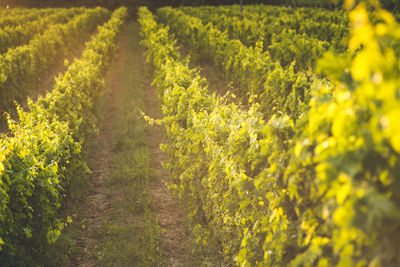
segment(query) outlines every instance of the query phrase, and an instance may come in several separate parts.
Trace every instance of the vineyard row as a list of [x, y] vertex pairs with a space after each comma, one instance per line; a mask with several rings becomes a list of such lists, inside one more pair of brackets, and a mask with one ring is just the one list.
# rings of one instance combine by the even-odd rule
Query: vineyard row
[[[33, 265], [35, 257], [39, 257], [44, 251], [46, 244], [54, 242], [60, 234], [61, 230], [70, 222], [70, 218], [61, 218], [59, 212], [67, 193], [68, 184], [78, 171], [85, 170], [84, 151], [84, 146], [93, 126], [93, 104], [101, 93], [104, 81], [105, 72], [112, 58], [113, 52], [117, 46], [118, 36], [127, 14], [126, 8], [121, 8], [113, 12], [109, 21], [102, 26], [98, 28], [98, 33], [87, 44], [82, 56], [71, 64], [65, 74], [57, 78], [54, 88], [43, 97], [39, 98], [36, 102], [28, 101], [28, 111], [18, 110], [19, 117], [17, 121], [9, 120], [10, 134], [3, 136], [0, 142], [0, 229], [1, 245], [0, 262], [11, 262], [17, 265]], [[96, 9], [84, 13], [93, 19], [103, 19], [107, 12], [101, 9]], [[82, 27], [74, 22], [75, 27]], [[87, 25], [92, 23], [86, 20]]]
[[[198, 242], [204, 245], [212, 238], [219, 241], [227, 263], [243, 266], [365, 266], [395, 266], [399, 261], [397, 240], [400, 236], [400, 182], [397, 176], [400, 171], [400, 130], [398, 123], [400, 101], [398, 95], [398, 58], [392, 44], [399, 41], [398, 31], [400, 27], [392, 15], [382, 9], [376, 8], [374, 23], [370, 21], [366, 7], [361, 3], [350, 12], [351, 32], [348, 51], [343, 56], [325, 55], [318, 65], [332, 82], [316, 81], [309, 95], [310, 100], [287, 105], [287, 109], [280, 112], [270, 111], [273, 106], [255, 102], [250, 93], [247, 108], [231, 100], [231, 93], [219, 98], [208, 89], [206, 80], [200, 77], [198, 70], [188, 68], [189, 61], [181, 58], [175, 46], [177, 42], [168, 32], [169, 28], [201, 55], [212, 59], [223, 70], [229, 70], [228, 80], [246, 76], [241, 74], [247, 71], [247, 82], [263, 85], [266, 81], [258, 78], [275, 71], [264, 67], [270, 60], [268, 54], [230, 39], [218, 30], [178, 10], [163, 8], [158, 11], [159, 19], [169, 27], [158, 24], [155, 17], [145, 8], [139, 9], [139, 19], [142, 29], [143, 43], [147, 48], [147, 59], [154, 67], [154, 83], [159, 89], [168, 141], [162, 147], [169, 155], [168, 166], [174, 177], [170, 188], [190, 206], [193, 225]], [[276, 73], [276, 87], [265, 87], [264, 102], [280, 101], [290, 103], [294, 90], [283, 91], [278, 78], [282, 76], [284, 85], [286, 76]], [[297, 111], [291, 112], [292, 105]]]

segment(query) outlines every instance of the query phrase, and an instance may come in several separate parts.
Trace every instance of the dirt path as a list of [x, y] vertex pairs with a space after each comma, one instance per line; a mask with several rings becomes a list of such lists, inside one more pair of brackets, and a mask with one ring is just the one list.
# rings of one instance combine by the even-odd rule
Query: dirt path
[[77, 242], [79, 249], [79, 253], [71, 261], [71, 266], [92, 266], [96, 265], [96, 261], [92, 256], [97, 248], [100, 229], [105, 219], [105, 214], [109, 213], [111, 208], [110, 202], [107, 196], [108, 189], [107, 186], [107, 180], [111, 174], [112, 162], [115, 156], [112, 150], [113, 146], [112, 141], [112, 133], [114, 128], [116, 115], [116, 98], [120, 87], [119, 83], [120, 79], [120, 69], [123, 63], [123, 59], [125, 56], [127, 32], [124, 32], [120, 41], [120, 47], [115, 60], [107, 74], [106, 79], [106, 86], [107, 90], [105, 93], [106, 103], [105, 108], [106, 112], [102, 124], [95, 153], [89, 159], [89, 166], [92, 171], [90, 179], [90, 190], [88, 191], [85, 203], [81, 203], [83, 218], [82, 230], [79, 238]]
[[151, 86], [152, 76], [150, 67], [145, 63], [144, 48], [139, 45], [140, 39], [138, 32], [139, 28], [137, 22], [130, 22], [125, 28], [120, 41], [120, 46], [115, 59], [106, 77], [106, 89], [104, 97], [100, 104], [99, 118], [100, 132], [89, 159], [89, 166], [92, 171], [85, 200], [80, 202], [80, 209], [78, 219], [83, 228], [79, 230], [77, 243], [68, 266], [189, 266], [190, 242], [184, 223], [185, 209], [177, 203], [171, 195], [166, 185], [168, 174], [161, 164], [167, 157], [158, 147], [165, 139], [162, 127], [149, 127], [140, 115], [141, 110], [155, 118], [161, 118], [161, 111], [155, 89]]

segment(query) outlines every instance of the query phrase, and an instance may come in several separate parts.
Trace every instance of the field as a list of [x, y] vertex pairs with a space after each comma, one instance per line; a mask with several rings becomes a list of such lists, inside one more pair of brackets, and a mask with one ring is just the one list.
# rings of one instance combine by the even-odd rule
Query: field
[[399, 266], [400, 212], [400, 126], [399, 52], [400, 28], [395, 15], [381, 8], [377, 2], [368, 1], [357, 4], [346, 0], [344, 9], [328, 10], [319, 8], [260, 5], [237, 6], [162, 7], [152, 11], [142, 6], [132, 18], [124, 7], [112, 11], [102, 8], [0, 9], [0, 111], [8, 113], [1, 122], [0, 149], [0, 265], [21, 266]]

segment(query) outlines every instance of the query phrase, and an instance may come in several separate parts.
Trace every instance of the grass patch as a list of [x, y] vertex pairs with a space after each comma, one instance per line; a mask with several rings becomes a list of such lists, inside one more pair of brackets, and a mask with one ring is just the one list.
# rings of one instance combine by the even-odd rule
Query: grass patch
[[135, 22], [127, 24], [129, 35], [126, 44], [126, 48], [121, 76], [119, 80], [119, 91], [116, 98], [116, 118], [112, 135], [112, 150], [114, 154], [111, 173], [107, 182], [108, 188], [108, 196], [111, 207], [106, 219], [101, 228], [98, 249], [95, 256], [100, 266], [162, 266], [162, 257], [160, 247], [160, 226], [154, 214], [154, 207], [151, 197], [148, 192], [148, 187], [154, 176], [151, 166], [151, 149], [147, 142], [145, 123], [142, 119], [139, 111], [144, 105], [143, 75], [137, 50], [139, 44], [138, 35], [133, 33], [138, 30]]

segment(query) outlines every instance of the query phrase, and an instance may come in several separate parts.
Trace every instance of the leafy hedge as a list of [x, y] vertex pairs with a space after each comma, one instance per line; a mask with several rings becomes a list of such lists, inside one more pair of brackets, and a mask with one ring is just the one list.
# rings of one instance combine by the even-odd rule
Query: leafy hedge
[[32, 21], [39, 19], [41, 16], [45, 16], [53, 14], [59, 10], [55, 9], [47, 8], [49, 9], [35, 9], [28, 11], [28, 9], [16, 9], [14, 12], [14, 9], [6, 9], [4, 13], [5, 13], [0, 19], [0, 28], [2, 28], [8, 26], [16, 26]]
[[52, 26], [42, 34], [35, 37], [27, 44], [9, 50], [5, 53], [0, 55], [0, 112], [2, 113], [12, 107], [14, 101], [18, 102], [25, 98], [33, 84], [37, 83], [40, 79], [53, 65], [58, 60], [66, 56], [72, 48], [81, 42], [84, 36], [92, 32], [97, 25], [105, 21], [109, 16], [109, 11], [103, 8], [98, 8], [94, 9], [88, 9], [83, 13], [75, 17], [66, 24], [57, 24]]
[[[226, 80], [234, 83], [243, 99], [248, 99], [257, 96], [257, 102], [261, 103], [261, 108], [267, 119], [273, 115], [282, 112], [290, 115], [292, 119], [296, 120], [303, 111], [308, 108], [304, 104], [308, 102], [309, 96], [309, 89], [312, 83], [315, 78], [313, 74], [309, 75], [295, 68], [299, 63], [301, 67], [300, 60], [284, 69], [279, 62], [273, 60], [268, 50], [264, 51], [259, 47], [247, 47], [237, 40], [230, 40], [226, 33], [222, 32], [211, 25], [212, 24], [203, 25], [200, 19], [186, 15], [182, 11], [167, 7], [158, 10], [159, 19], [167, 24], [180, 40], [188, 44], [193, 53], [202, 58], [212, 59], [217, 67], [225, 76]], [[281, 46], [281, 51], [286, 51]], [[292, 56], [291, 60], [296, 60]]]
[[1, 265], [20, 265], [33, 266], [37, 257], [46, 245], [56, 240], [66, 223], [60, 218], [59, 209], [67, 193], [65, 189], [76, 170], [86, 166], [84, 161], [82, 148], [84, 144], [88, 127], [93, 125], [91, 112], [93, 103], [100, 94], [106, 69], [112, 58], [113, 52], [117, 45], [117, 38], [128, 12], [124, 7], [113, 12], [110, 20], [98, 29], [98, 34], [88, 43], [80, 59], [74, 61], [63, 76], [58, 77], [54, 89], [36, 102], [29, 101], [27, 111], [18, 110], [19, 121], [8, 120], [11, 132], [0, 140], [0, 232], [1, 242], [0, 261]]
[[163, 148], [169, 155], [168, 167], [173, 174], [172, 189], [190, 205], [199, 241], [206, 243], [209, 237], [220, 241], [227, 263], [242, 266], [397, 266], [400, 260], [398, 255], [400, 226], [399, 184], [400, 162], [400, 129], [397, 122], [399, 115], [399, 62], [392, 44], [400, 38], [398, 34], [400, 27], [389, 13], [376, 7], [374, 25], [369, 21], [365, 6], [361, 4], [350, 13], [351, 25], [350, 51], [341, 57], [327, 56], [319, 66], [330, 78], [333, 83], [319, 82], [314, 85], [309, 110], [305, 109], [294, 121], [287, 112], [273, 115], [265, 122], [258, 103], [246, 108], [229, 102], [229, 95], [221, 98], [208, 91], [207, 84], [197, 71], [189, 68], [187, 60], [181, 60], [175, 48], [176, 41], [168, 34], [168, 29], [157, 24], [152, 14], [144, 8], [139, 9], [139, 21], [142, 26], [143, 43], [148, 49], [147, 58], [155, 66], [154, 83], [159, 88], [168, 140]]
[[67, 9], [59, 10], [53, 14], [47, 15], [40, 18], [36, 20], [25, 23], [23, 25], [13, 26], [4, 27], [0, 33], [0, 53], [4, 53], [8, 50], [20, 45], [22, 45], [28, 42], [37, 34], [43, 33], [46, 29], [52, 25], [57, 24], [65, 23], [69, 20], [76, 15], [83, 13], [86, 10], [83, 8], [73, 8]]
[[282, 42], [286, 36], [288, 41], [292, 42], [293, 47], [301, 51], [306, 51], [315, 47], [318, 45], [329, 46], [341, 51], [346, 49], [345, 42], [343, 42], [343, 38], [348, 35], [348, 15], [343, 11], [338, 10], [333, 12], [321, 9], [309, 8], [293, 8], [259, 5], [249, 6], [245, 6], [242, 14], [238, 5], [228, 6], [211, 7], [207, 6], [194, 8], [195, 7], [179, 7], [184, 13], [200, 18], [205, 25], [210, 22], [221, 31], [227, 31], [230, 38], [239, 40], [247, 46], [255, 46], [258, 42], [262, 42], [264, 50], [268, 50], [269, 46], [278, 41]]
[[[265, 40], [262, 39], [258, 41], [251, 47], [246, 47], [240, 42], [234, 45], [242, 48], [235, 53], [248, 53], [248, 49], [258, 49], [265, 53], [256, 59], [259, 61], [266, 61], [270, 59], [274, 62], [278, 62], [282, 66], [294, 65], [295, 71], [303, 71], [313, 69], [317, 59], [330, 48], [328, 43], [311, 38], [305, 35], [296, 34], [296, 32], [285, 28], [274, 28], [275, 32], [269, 36], [265, 36]], [[230, 39], [225, 30], [223, 31], [208, 22], [204, 26], [200, 19], [190, 16], [179, 10], [168, 7], [158, 9], [157, 13], [163, 23], [167, 23], [177, 35], [179, 39], [184, 41], [195, 49], [207, 49], [210, 51], [201, 51], [201, 56], [209, 55], [211, 53], [228, 53], [225, 50], [232, 52], [233, 48], [226, 48], [216, 47], [216, 42], [235, 43], [235, 40]], [[228, 59], [223, 59], [226, 61], [233, 61]], [[195, 44], [196, 40], [201, 43]], [[296, 64], [291, 64], [294, 60]], [[185, 26], [181, 26], [183, 22]]]

